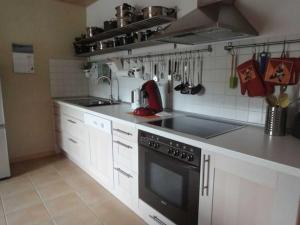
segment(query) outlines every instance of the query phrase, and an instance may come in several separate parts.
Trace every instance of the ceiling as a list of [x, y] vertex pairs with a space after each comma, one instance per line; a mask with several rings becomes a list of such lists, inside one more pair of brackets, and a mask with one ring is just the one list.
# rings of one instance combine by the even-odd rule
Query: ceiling
[[97, 1], [98, 0], [56, 0], [59, 1], [69, 3], [78, 5], [83, 6], [87, 6]]

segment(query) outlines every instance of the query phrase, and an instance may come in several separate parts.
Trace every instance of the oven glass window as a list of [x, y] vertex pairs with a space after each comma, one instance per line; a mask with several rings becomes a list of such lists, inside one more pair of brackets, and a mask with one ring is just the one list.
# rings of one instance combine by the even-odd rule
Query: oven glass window
[[184, 184], [184, 180], [182, 176], [157, 164], [150, 161], [149, 166], [149, 174], [148, 179], [149, 177], [148, 184], [150, 189], [164, 200], [180, 208], [183, 204], [183, 195], [184, 191], [183, 189]]

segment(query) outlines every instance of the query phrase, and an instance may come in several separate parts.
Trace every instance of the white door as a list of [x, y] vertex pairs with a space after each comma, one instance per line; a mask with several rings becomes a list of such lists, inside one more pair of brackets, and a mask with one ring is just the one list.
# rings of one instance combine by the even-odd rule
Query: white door
[[0, 179], [11, 176], [10, 175], [10, 170], [8, 154], [7, 145], [6, 135], [5, 128], [0, 126]]

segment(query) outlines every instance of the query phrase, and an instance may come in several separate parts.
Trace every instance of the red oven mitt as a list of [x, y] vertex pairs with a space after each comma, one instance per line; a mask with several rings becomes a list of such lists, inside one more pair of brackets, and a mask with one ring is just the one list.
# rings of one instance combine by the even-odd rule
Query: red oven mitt
[[258, 66], [259, 66], [257, 61], [253, 59], [252, 59], [245, 62], [237, 67], [237, 71], [239, 76], [242, 96], [243, 95], [245, 95], [246, 91], [249, 97], [266, 96], [266, 88], [261, 77], [258, 73]]

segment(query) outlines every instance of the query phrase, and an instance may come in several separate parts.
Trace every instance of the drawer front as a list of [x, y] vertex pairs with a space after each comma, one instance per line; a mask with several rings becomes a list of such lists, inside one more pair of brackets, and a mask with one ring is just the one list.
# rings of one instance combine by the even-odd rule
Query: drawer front
[[131, 142], [119, 137], [114, 137], [113, 142], [113, 149], [114, 161], [119, 162], [117, 163], [136, 173], [138, 172], [138, 149], [137, 144], [133, 144], [133, 142]]
[[85, 113], [84, 116], [84, 122], [85, 124], [93, 127], [99, 130], [108, 134], [111, 134], [111, 121], [104, 119], [100, 117]]
[[64, 132], [66, 132], [77, 139], [86, 141], [88, 137], [88, 133], [87, 130], [84, 125], [81, 121], [77, 119], [66, 115], [62, 115], [61, 118], [61, 128], [64, 134]]
[[54, 106], [54, 114], [61, 115], [65, 115], [70, 116], [78, 120], [83, 121], [84, 117], [84, 113], [82, 111], [78, 110], [75, 109], [77, 108], [70, 107], [63, 105], [55, 103]]
[[88, 148], [86, 142], [81, 141], [70, 135], [65, 133], [63, 134], [62, 135], [62, 139], [61, 141], [62, 149], [66, 152], [71, 156], [82, 163], [87, 163], [89, 159]]
[[137, 143], [137, 130], [134, 125], [113, 122], [113, 135], [116, 136], [117, 136], [126, 140], [131, 141], [135, 143]]
[[137, 208], [138, 204], [138, 185], [137, 174], [130, 171], [118, 164], [115, 164], [114, 169], [114, 179], [115, 191], [118, 197], [121, 200], [127, 205], [133, 208]]
[[139, 212], [143, 219], [150, 225], [176, 225], [171, 221], [158, 212], [148, 205], [141, 200], [140, 199], [138, 203], [139, 205]]

